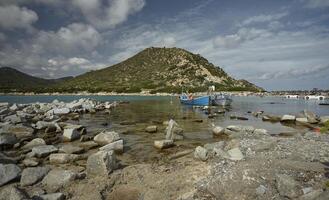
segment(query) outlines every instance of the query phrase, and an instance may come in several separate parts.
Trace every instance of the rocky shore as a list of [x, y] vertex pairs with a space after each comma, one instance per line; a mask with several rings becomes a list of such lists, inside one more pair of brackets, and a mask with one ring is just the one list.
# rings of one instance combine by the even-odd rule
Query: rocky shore
[[[224, 138], [217, 142], [183, 148], [176, 142], [184, 139], [183, 130], [175, 121], [171, 120], [147, 126], [144, 131], [151, 135], [161, 135], [162, 140], [155, 140], [153, 146], [160, 152], [164, 152], [158, 161], [126, 165], [120, 161], [120, 156], [125, 153], [125, 141], [122, 134], [110, 129], [105, 129], [96, 133], [87, 129], [79, 120], [83, 115], [101, 112], [109, 114], [121, 104], [117, 102], [100, 102], [90, 99], [82, 99], [67, 103], [56, 101], [50, 103], [17, 104], [0, 103], [0, 199], [47, 199], [51, 200], [72, 199], [178, 199], [184, 200], [201, 199], [283, 199], [315, 199], [320, 200], [329, 198], [329, 135], [326, 129], [322, 134], [317, 130], [329, 123], [329, 117], [324, 116], [320, 117], [306, 110], [297, 115], [274, 116], [263, 112], [251, 112], [252, 115], [266, 121], [303, 125], [311, 130], [303, 134], [298, 131], [274, 135], [270, 135], [267, 130], [244, 125], [232, 125], [225, 127], [216, 126], [209, 129], [215, 138]], [[163, 133], [162, 127], [167, 127]]]

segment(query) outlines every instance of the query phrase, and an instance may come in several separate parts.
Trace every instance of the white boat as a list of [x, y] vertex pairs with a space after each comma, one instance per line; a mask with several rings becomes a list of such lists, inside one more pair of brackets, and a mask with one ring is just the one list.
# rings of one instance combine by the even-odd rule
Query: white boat
[[298, 95], [286, 95], [285, 98], [290, 99], [298, 99], [301, 97]]
[[308, 95], [303, 98], [306, 100], [324, 100], [325, 98], [325, 96], [310, 95]]
[[211, 104], [215, 106], [227, 106], [231, 105], [232, 101], [233, 101], [231, 97], [227, 95], [221, 94], [215, 94], [211, 96]]

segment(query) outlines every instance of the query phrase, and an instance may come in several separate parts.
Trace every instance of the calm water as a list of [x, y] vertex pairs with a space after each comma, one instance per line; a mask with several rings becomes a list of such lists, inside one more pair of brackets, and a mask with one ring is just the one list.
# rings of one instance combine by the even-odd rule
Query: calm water
[[[89, 134], [95, 134], [104, 129], [114, 130], [120, 132], [125, 142], [125, 153], [119, 156], [123, 163], [128, 164], [157, 160], [161, 159], [164, 155], [186, 149], [191, 149], [198, 145], [217, 141], [223, 138], [213, 138], [211, 131], [214, 125], [224, 126], [241, 124], [244, 125], [251, 125], [257, 128], [262, 128], [266, 129], [272, 134], [276, 134], [286, 131], [294, 131], [297, 129], [302, 132], [308, 131], [305, 127], [290, 127], [277, 123], [263, 122], [261, 118], [257, 118], [246, 112], [249, 111], [258, 111], [262, 110], [266, 113], [279, 114], [296, 114], [305, 109], [310, 110], [320, 115], [329, 115], [329, 106], [320, 106], [317, 101], [312, 101], [284, 99], [279, 97], [233, 97], [233, 103], [226, 113], [209, 120], [207, 113], [200, 108], [194, 108], [181, 105], [177, 97], [134, 96], [0, 96], [0, 102], [22, 103], [43, 102], [50, 102], [56, 99], [67, 102], [81, 98], [92, 98], [101, 101], [129, 101], [129, 104], [123, 104], [116, 108], [109, 114], [102, 112], [94, 114], [86, 114], [81, 117], [79, 123], [86, 126]], [[184, 129], [184, 140], [176, 142], [177, 146], [161, 152], [157, 151], [153, 146], [154, 140], [164, 139], [165, 127], [162, 123], [172, 118]], [[147, 133], [143, 130], [150, 125], [157, 125], [159, 130], [156, 134]], [[248, 121], [231, 120], [229, 115], [236, 115], [248, 117]], [[123, 122], [130, 122], [132, 125], [121, 125]], [[204, 121], [195, 123], [196, 119]], [[215, 108], [214, 111], [220, 108]]]

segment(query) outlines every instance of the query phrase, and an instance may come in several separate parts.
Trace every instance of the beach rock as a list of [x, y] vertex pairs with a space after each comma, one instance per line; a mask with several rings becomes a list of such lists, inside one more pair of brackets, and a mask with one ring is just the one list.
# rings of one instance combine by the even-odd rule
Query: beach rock
[[178, 127], [178, 124], [172, 119], [170, 119], [168, 123], [168, 126], [166, 128], [166, 140], [173, 140], [175, 135], [175, 131], [174, 133], [176, 127]]
[[99, 146], [96, 142], [92, 141], [86, 141], [88, 142], [84, 142], [80, 144], [79, 143], [79, 147], [84, 148], [82, 149], [89, 150], [95, 148]]
[[120, 137], [118, 133], [113, 131], [109, 132], [104, 132], [100, 133], [94, 137], [94, 141], [98, 144], [100, 145], [104, 145], [109, 144], [120, 139]]
[[214, 150], [216, 148], [218, 148], [223, 149], [225, 145], [225, 142], [224, 141], [220, 141], [218, 142], [205, 144], [204, 147], [206, 149], [210, 152]]
[[146, 127], [145, 131], [149, 133], [156, 133], [157, 131], [157, 126], [153, 125], [151, 126]]
[[39, 146], [46, 145], [46, 142], [41, 138], [36, 138], [34, 139], [23, 146], [22, 145], [21, 149], [32, 149], [34, 147]]
[[303, 111], [303, 112], [306, 117], [308, 121], [308, 122], [312, 124], [317, 123], [319, 122], [318, 117], [316, 114], [310, 111], [306, 110]]
[[123, 140], [119, 140], [114, 142], [113, 142], [104, 146], [100, 148], [99, 149], [99, 150], [104, 151], [109, 151], [114, 150], [116, 152], [122, 153], [123, 151]]
[[70, 109], [68, 108], [55, 108], [57, 109], [53, 109], [53, 113], [56, 115], [62, 115], [70, 113]]
[[257, 134], [260, 135], [267, 135], [268, 133], [269, 132], [265, 129], [255, 129], [253, 133], [257, 135]]
[[4, 185], [11, 181], [13, 181], [19, 178], [21, 173], [21, 170], [17, 165], [13, 164], [0, 164], [0, 186]]
[[0, 115], [7, 115], [10, 111], [8, 108], [0, 108]]
[[228, 151], [227, 152], [230, 157], [228, 158], [231, 160], [238, 161], [243, 159], [244, 157], [240, 149], [238, 148], [235, 148], [231, 149]]
[[19, 109], [18, 105], [14, 103], [13, 105], [9, 107], [10, 110], [15, 111]]
[[256, 194], [260, 196], [265, 194], [267, 189], [264, 185], [260, 185], [260, 186], [256, 188]]
[[22, 162], [24, 166], [29, 167], [34, 167], [38, 165], [40, 163], [38, 161], [32, 158], [27, 158], [22, 161]]
[[0, 153], [0, 163], [5, 164], [16, 164], [17, 162], [17, 160], [15, 158], [9, 157], [5, 154], [1, 152]]
[[281, 122], [292, 122], [296, 120], [296, 117], [292, 115], [283, 115], [281, 119]]
[[65, 195], [62, 193], [52, 193], [50, 194], [45, 194], [38, 196], [38, 199], [43, 200], [63, 200], [65, 199]]
[[80, 147], [71, 145], [72, 144], [67, 144], [69, 145], [65, 145], [59, 148], [59, 152], [63, 153], [72, 154], [79, 154], [84, 152], [84, 149]]
[[69, 141], [73, 141], [78, 139], [80, 138], [80, 134], [78, 130], [75, 128], [65, 128], [64, 131], [63, 136], [63, 140], [67, 142]]
[[0, 133], [0, 147], [3, 146], [12, 146], [18, 142], [18, 141], [17, 137], [13, 134], [7, 133]]
[[35, 128], [40, 130], [43, 129], [48, 129], [48, 130], [52, 129], [56, 129], [56, 132], [60, 132], [61, 131], [61, 127], [55, 122], [54, 122], [39, 121], [35, 124]]
[[32, 137], [34, 132], [34, 129], [33, 128], [21, 125], [17, 125], [15, 126], [11, 126], [7, 128], [9, 129], [5, 130], [9, 133], [15, 134], [18, 139], [27, 138]]
[[50, 163], [53, 164], [63, 164], [72, 162], [78, 160], [79, 156], [74, 154], [57, 153], [53, 154], [50, 154], [49, 159]]
[[298, 197], [301, 193], [300, 189], [299, 188], [299, 183], [296, 181], [291, 177], [287, 175], [282, 174], [278, 174], [276, 178], [277, 188], [281, 196], [287, 197], [290, 198], [294, 198]]
[[323, 124], [324, 124], [329, 121], [329, 116], [321, 116], [320, 119], [320, 123]]
[[43, 145], [41, 146], [34, 147], [32, 148], [32, 152], [36, 157], [40, 158], [45, 157], [51, 154], [52, 153], [56, 153], [58, 150], [55, 146], [51, 145]]
[[168, 148], [174, 146], [174, 141], [172, 140], [156, 140], [158, 141], [154, 141], [154, 147], [158, 148], [159, 149], [163, 149]]
[[308, 119], [303, 117], [301, 118], [296, 118], [296, 123], [305, 124], [309, 123], [308, 122]]
[[100, 151], [96, 153], [89, 156], [87, 161], [86, 172], [87, 170], [87, 175], [92, 177], [95, 176], [108, 176], [116, 167], [116, 158], [114, 152], [115, 151]]
[[220, 127], [221, 126], [217, 126], [213, 128], [212, 131], [213, 135], [217, 135], [215, 136], [222, 135], [224, 132], [224, 128]]
[[282, 119], [281, 118], [280, 116], [270, 115], [264, 115], [262, 118], [263, 121], [278, 122]]
[[31, 167], [29, 168], [25, 168], [22, 173], [20, 183], [21, 186], [28, 186], [33, 185], [42, 180], [50, 170], [50, 168], [46, 167]]
[[4, 121], [7, 122], [11, 122], [12, 124], [16, 124], [24, 122], [23, 121], [18, 115], [14, 114], [15, 115], [11, 115], [4, 118]]
[[3, 188], [0, 192], [0, 200], [26, 200], [30, 199], [26, 193], [26, 192], [21, 189], [20, 190], [17, 186], [11, 185], [8, 186]]
[[68, 185], [69, 184], [76, 179], [77, 175], [77, 174], [69, 170], [55, 169], [53, 169], [43, 178], [42, 183], [43, 187], [49, 192], [55, 192], [59, 190], [61, 188]]
[[196, 147], [196, 148], [194, 152], [194, 158], [198, 159], [202, 161], [206, 161], [208, 158], [208, 153], [207, 149], [204, 148], [200, 146]]

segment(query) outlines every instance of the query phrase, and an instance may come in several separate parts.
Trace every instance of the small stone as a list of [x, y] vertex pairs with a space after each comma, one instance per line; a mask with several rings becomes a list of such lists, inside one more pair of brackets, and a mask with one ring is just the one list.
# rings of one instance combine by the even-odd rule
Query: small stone
[[231, 149], [228, 151], [227, 152], [230, 157], [228, 158], [231, 160], [236, 160], [234, 161], [242, 160], [244, 157], [242, 153], [239, 148], [234, 148], [232, 149]]
[[173, 140], [157, 140], [159, 141], [154, 141], [154, 146], [159, 149], [163, 149], [168, 148], [174, 146], [174, 144]]
[[282, 175], [277, 175], [276, 180], [277, 184], [277, 188], [280, 194], [280, 195], [285, 196], [289, 198], [295, 198], [299, 196], [300, 195], [299, 186], [298, 182], [297, 182], [292, 178], [290, 176], [281, 174]]
[[104, 145], [109, 144], [120, 139], [120, 137], [118, 133], [113, 131], [109, 132], [103, 132], [99, 134], [94, 137], [94, 141], [100, 145]]
[[257, 189], [256, 187], [256, 194], [262, 196], [260, 195], [264, 195], [265, 194], [267, 189], [264, 185], [260, 185]]
[[68, 144], [69, 145], [65, 145], [61, 147], [60, 146], [59, 152], [63, 153], [72, 154], [80, 154], [84, 152], [84, 149], [80, 147], [76, 146], [75, 146]]
[[88, 176], [108, 176], [116, 167], [116, 159], [115, 155], [113, 151], [100, 151], [96, 153], [89, 156], [87, 162], [87, 172]]
[[269, 134], [267, 133], [269, 132], [265, 129], [255, 129], [254, 132], [254, 134], [265, 135]]
[[21, 187], [22, 186], [28, 186], [33, 185], [42, 180], [45, 175], [51, 170], [47, 167], [30, 167], [32, 168], [27, 168], [23, 170], [20, 182]]
[[217, 126], [213, 128], [212, 131], [213, 135], [222, 135], [223, 134], [225, 129], [219, 126]]
[[18, 142], [17, 138], [14, 134], [6, 133], [0, 133], [0, 147], [3, 146], [11, 146], [11, 147]]
[[51, 145], [44, 145], [40, 146], [34, 147], [32, 149], [32, 153], [34, 153], [36, 157], [40, 158], [45, 157], [51, 154], [52, 153], [56, 153], [58, 150], [55, 146]]
[[123, 140], [120, 140], [116, 141], [112, 143], [106, 145], [100, 148], [99, 149], [99, 150], [104, 151], [109, 151], [114, 150], [116, 152], [122, 153], [123, 151]]
[[26, 144], [22, 147], [20, 148], [25, 149], [32, 149], [34, 147], [39, 146], [46, 145], [46, 142], [41, 138], [36, 138]]
[[149, 133], [156, 133], [157, 131], [157, 126], [153, 125], [154, 126], [150, 126], [146, 127], [145, 131]]
[[21, 162], [25, 165], [23, 166], [30, 167], [34, 167], [38, 165], [40, 163], [38, 161], [31, 158], [27, 158], [25, 159]]
[[308, 123], [308, 122], [307, 118], [296, 118], [296, 122], [303, 124]]
[[306, 187], [308, 188], [304, 188], [302, 189], [303, 193], [303, 194], [307, 194], [313, 191], [313, 188], [311, 187]]
[[0, 164], [0, 186], [4, 185], [11, 181], [13, 181], [19, 178], [20, 174], [21, 174], [21, 170], [17, 165], [13, 164], [4, 164], [6, 165]]
[[208, 153], [207, 149], [204, 148], [200, 146], [196, 147], [196, 148], [194, 152], [194, 156], [195, 158], [200, 160], [202, 161], [206, 161], [208, 158]]
[[72, 162], [78, 160], [79, 156], [74, 154], [57, 153], [53, 154], [50, 154], [49, 159], [50, 163], [53, 164], [63, 164]]
[[92, 141], [86, 141], [88, 142], [84, 142], [80, 144], [79, 143], [79, 147], [81, 147], [85, 149], [85, 150], [89, 150], [95, 148], [99, 146], [96, 142]]
[[68, 128], [64, 129], [63, 138], [64, 141], [72, 141], [76, 140], [80, 138], [80, 134], [78, 130], [74, 128], [66, 129]]

